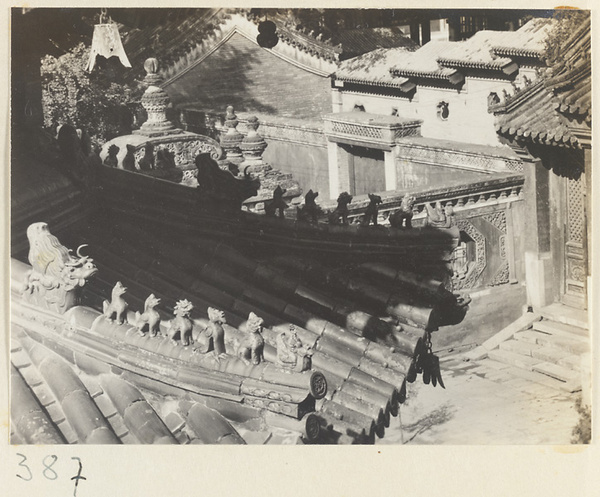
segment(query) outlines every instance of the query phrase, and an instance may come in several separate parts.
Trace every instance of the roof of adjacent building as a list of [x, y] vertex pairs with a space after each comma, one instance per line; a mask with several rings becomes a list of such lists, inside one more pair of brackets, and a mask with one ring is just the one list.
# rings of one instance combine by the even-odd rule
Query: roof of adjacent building
[[335, 75], [336, 79], [352, 83], [363, 84], [376, 84], [381, 86], [400, 87], [409, 80], [409, 78], [393, 76], [390, 72], [389, 68], [397, 63], [399, 58], [403, 56], [406, 52], [406, 48], [395, 48], [391, 49], [379, 48], [363, 55], [341, 62]]
[[[183, 59], [189, 59], [186, 64], [192, 64], [196, 55], [195, 48], [206, 43], [210, 44], [216, 33], [233, 16], [237, 16], [256, 25], [264, 19], [257, 16], [247, 9], [192, 9], [183, 20], [180, 16], [169, 19], [158, 25], [152, 24], [141, 29], [132, 29], [124, 34], [124, 46], [134, 68], [141, 67], [145, 58], [154, 57], [160, 61], [162, 67], [166, 68]], [[275, 24], [277, 29], [276, 34], [280, 42], [316, 58], [335, 63], [340, 60], [362, 54], [380, 47], [402, 47], [413, 50], [419, 47], [397, 27], [381, 28], [369, 28], [342, 30], [333, 38], [294, 26], [283, 11], [273, 11], [267, 19]]]
[[334, 78], [344, 81], [380, 86], [397, 87], [405, 86], [408, 78], [427, 78], [448, 80], [455, 84], [461, 83], [464, 79], [463, 72], [472, 69], [481, 69], [489, 71], [501, 71], [507, 74], [513, 74], [518, 67], [512, 59], [519, 57], [532, 57], [540, 59], [543, 55], [544, 41], [553, 22], [548, 19], [532, 19], [518, 30], [513, 32], [497, 31], [480, 31], [467, 40], [454, 42], [448, 41], [431, 41], [415, 51], [409, 47], [395, 48], [381, 48], [340, 63]]
[[501, 135], [521, 141], [540, 143], [545, 145], [579, 147], [588, 139], [591, 132], [591, 60], [590, 56], [591, 34], [589, 22], [583, 24], [570, 38], [561, 54], [561, 60], [556, 62], [542, 74], [540, 80], [516, 91], [513, 95], [507, 95], [503, 102], [491, 106], [489, 110], [496, 114], [496, 130]]

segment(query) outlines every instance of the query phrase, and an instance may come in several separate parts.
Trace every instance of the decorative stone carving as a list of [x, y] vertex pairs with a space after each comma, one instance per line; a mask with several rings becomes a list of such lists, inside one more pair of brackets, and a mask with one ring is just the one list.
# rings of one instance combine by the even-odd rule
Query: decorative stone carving
[[322, 211], [315, 201], [319, 194], [319, 192], [314, 192], [311, 188], [305, 196], [304, 204], [301, 208], [297, 208], [297, 220], [303, 222], [308, 222], [317, 223], [318, 217]]
[[224, 330], [222, 325], [226, 323], [226, 319], [223, 311], [210, 307], [208, 307], [207, 312], [209, 319], [209, 323], [203, 335], [206, 340], [206, 343], [203, 352], [213, 352], [217, 361], [226, 356], [226, 352], [224, 334]]
[[365, 214], [362, 220], [361, 224], [364, 226], [368, 226], [372, 222], [376, 227], [378, 223], [378, 219], [379, 205], [383, 202], [380, 196], [372, 194], [368, 194], [370, 202], [366, 209]]
[[80, 289], [84, 286], [87, 280], [97, 272], [97, 268], [90, 257], [81, 255], [80, 250], [87, 245], [81, 245], [76, 252], [77, 257], [71, 255], [70, 250], [63, 246], [55, 236], [51, 234], [46, 223], [40, 222], [29, 225], [27, 232], [30, 248], [28, 255], [28, 259], [33, 269], [27, 275], [23, 290], [24, 297], [33, 304], [62, 314], [78, 302]]
[[500, 231], [504, 234], [507, 234], [506, 214], [504, 210], [497, 210], [491, 214], [482, 216]]
[[135, 172], [137, 170], [136, 165], [136, 160], [134, 154], [136, 147], [132, 145], [126, 144], [127, 153], [122, 162], [122, 167], [126, 170]]
[[311, 352], [310, 347], [305, 347], [295, 331], [294, 325], [290, 325], [289, 331], [284, 331], [278, 335], [276, 340], [277, 356], [277, 363], [284, 368], [299, 372], [309, 370], [311, 366]]
[[146, 332], [149, 332], [150, 337], [155, 337], [160, 334], [160, 314], [155, 309], [156, 306], [160, 304], [160, 299], [156, 298], [154, 294], [150, 294], [146, 300], [144, 306], [144, 312], [141, 314], [136, 311], [135, 318], [136, 325], [140, 335], [145, 336]]
[[239, 122], [232, 106], [228, 106], [226, 112], [224, 127], [227, 131], [221, 135], [220, 144], [226, 154], [226, 158], [236, 163], [240, 163], [241, 161], [242, 154], [240, 146], [244, 137], [236, 129]]
[[427, 219], [426, 224], [429, 226], [439, 228], [449, 228], [455, 224], [454, 215], [454, 210], [452, 205], [449, 201], [443, 209], [440, 201], [436, 201], [435, 208], [430, 204], [426, 202], [425, 209], [427, 213]]
[[124, 324], [126, 320], [127, 316], [128, 305], [122, 296], [126, 293], [127, 289], [119, 280], [113, 288], [111, 295], [111, 301], [105, 300], [103, 302], [103, 314], [111, 323], [115, 318], [119, 324]]
[[264, 348], [264, 340], [262, 336], [262, 331], [263, 319], [252, 312], [249, 315], [246, 325], [247, 335], [239, 344], [237, 348], [237, 356], [248, 365], [251, 363], [257, 365], [264, 360], [263, 352]]
[[509, 283], [509, 263], [505, 260], [500, 266], [498, 270], [490, 283], [491, 286], [495, 286], [504, 284]]
[[329, 223], [334, 225], [341, 224], [348, 225], [348, 212], [349, 214], [348, 204], [350, 204], [353, 198], [348, 192], [342, 192], [338, 197], [337, 202], [337, 206], [335, 210], [329, 215]]
[[486, 266], [486, 255], [485, 238], [475, 227], [469, 220], [464, 219], [462, 220], [457, 220], [457, 225], [460, 231], [465, 232], [475, 243], [475, 262], [468, 265], [468, 273], [461, 279], [453, 278], [453, 282], [454, 290], [473, 288], [484, 270]]
[[120, 150], [121, 149], [117, 146], [113, 144], [108, 149], [108, 154], [104, 161], [104, 165], [106, 165], [112, 167], [118, 167], [118, 160], [117, 156]]
[[279, 217], [282, 218], [284, 217], [284, 210], [288, 208], [288, 204], [283, 200], [283, 195], [287, 190], [283, 189], [279, 186], [273, 191], [273, 200], [270, 202], [265, 204], [265, 213], [267, 216], [274, 217], [277, 210], [279, 213]]
[[208, 154], [199, 154], [196, 158], [197, 175], [199, 200], [200, 205], [206, 209], [224, 211], [239, 211], [243, 201], [256, 195], [260, 186], [260, 181], [245, 174], [243, 179], [237, 178], [227, 171], [220, 169], [218, 163], [211, 158]]
[[141, 100], [142, 105], [146, 111], [148, 116], [147, 120], [136, 133], [148, 136], [154, 136], [175, 133], [180, 133], [183, 131], [176, 128], [172, 122], [167, 119], [166, 114], [166, 110], [170, 103], [170, 99], [166, 91], [160, 87], [161, 79], [158, 74], [158, 61], [153, 58], [148, 58], [144, 64], [144, 68], [147, 74], [144, 81], [148, 86]]
[[152, 170], [154, 167], [155, 162], [154, 149], [154, 145], [151, 143], [146, 143], [143, 148], [145, 154], [140, 158], [138, 159], [139, 169], [144, 172]]
[[523, 172], [523, 163], [521, 160], [469, 152], [427, 146], [405, 142], [401, 147], [397, 147], [398, 159], [419, 163], [430, 163], [448, 166], [456, 166], [480, 171], [482, 170], [501, 171], [507, 169], [517, 172]]
[[170, 323], [170, 327], [168, 333], [168, 337], [175, 346], [179, 343], [174, 339], [178, 336], [183, 346], [187, 346], [191, 343], [193, 343], [192, 335], [193, 327], [193, 322], [190, 317], [194, 305], [186, 299], [177, 301], [174, 311], [175, 318]]
[[415, 196], [410, 194], [406, 194], [402, 199], [400, 208], [390, 215], [389, 219], [390, 225], [394, 228], [411, 228], [412, 226], [413, 211], [416, 200]]

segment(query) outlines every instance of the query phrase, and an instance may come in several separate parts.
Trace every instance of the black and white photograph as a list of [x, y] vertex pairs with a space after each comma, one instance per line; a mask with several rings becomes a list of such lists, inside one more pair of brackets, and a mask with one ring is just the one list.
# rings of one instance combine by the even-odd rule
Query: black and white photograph
[[10, 217], [6, 288], [9, 295], [9, 444], [18, 447], [97, 444], [356, 445], [583, 445], [591, 442], [592, 392], [591, 308], [592, 136], [591, 11], [578, 9], [422, 9], [396, 8], [11, 7], [10, 14]]

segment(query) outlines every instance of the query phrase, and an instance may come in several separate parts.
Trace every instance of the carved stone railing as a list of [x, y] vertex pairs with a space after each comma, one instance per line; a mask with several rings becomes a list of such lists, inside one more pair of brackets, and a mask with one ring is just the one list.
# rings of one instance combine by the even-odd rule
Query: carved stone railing
[[[416, 199], [413, 209], [413, 225], [418, 226], [423, 223], [426, 217], [425, 204], [440, 201], [442, 205], [452, 204], [456, 214], [475, 208], [513, 202], [523, 198], [523, 189], [524, 179], [522, 175], [517, 174], [450, 187], [432, 188], [421, 191], [400, 192], [400, 191], [376, 192], [383, 199], [379, 209], [378, 223], [384, 225], [389, 224], [388, 220], [391, 214], [400, 209], [402, 200], [406, 193], [411, 193]], [[369, 199], [367, 195], [356, 195], [349, 207], [349, 222], [354, 223], [359, 222], [365, 212]], [[337, 204], [334, 200], [319, 204], [324, 212], [328, 213], [334, 210]]]

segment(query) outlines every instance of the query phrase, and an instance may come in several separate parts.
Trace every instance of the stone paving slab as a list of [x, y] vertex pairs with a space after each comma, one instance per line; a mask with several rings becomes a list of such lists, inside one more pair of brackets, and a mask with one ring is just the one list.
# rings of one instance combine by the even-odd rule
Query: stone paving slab
[[577, 309], [558, 303], [554, 303], [542, 309], [542, 315], [546, 318], [566, 324], [576, 326], [580, 328], [588, 328], [588, 317], [586, 311]]
[[493, 350], [489, 352], [489, 357], [499, 362], [504, 362], [510, 365], [520, 367], [527, 370], [532, 370], [534, 366], [542, 361], [533, 358], [528, 356], [524, 356], [507, 351], [503, 350]]
[[558, 322], [546, 320], [543, 320], [538, 322], [534, 323], [533, 328], [534, 329], [548, 333], [558, 335], [563, 335], [574, 339], [589, 340], [589, 333], [587, 329]]
[[565, 382], [578, 379], [580, 376], [578, 373], [552, 363], [544, 362], [533, 367], [534, 371], [544, 374]]

